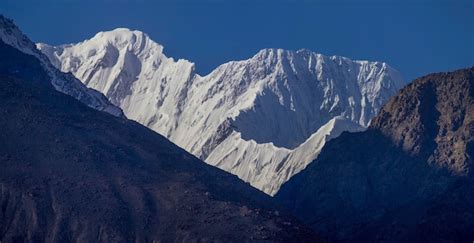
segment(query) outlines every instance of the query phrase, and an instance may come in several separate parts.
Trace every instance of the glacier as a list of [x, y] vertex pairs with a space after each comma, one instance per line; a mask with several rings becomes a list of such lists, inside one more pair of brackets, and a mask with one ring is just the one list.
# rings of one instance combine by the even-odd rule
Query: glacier
[[197, 73], [194, 63], [183, 59], [176, 60], [163, 54], [164, 47], [141, 31], [120, 28], [110, 31], [100, 32], [90, 39], [78, 43], [54, 46], [38, 42], [36, 46], [50, 61], [55, 67], [64, 72], [70, 72], [88, 87], [100, 91], [116, 106], [121, 108], [127, 117], [140, 123], [165, 136], [173, 142], [206, 162], [236, 175], [253, 186], [273, 196], [283, 183], [302, 170], [315, 159], [327, 141], [338, 136], [344, 131], [355, 132], [365, 130], [384, 103], [406, 83], [397, 70], [382, 62], [356, 61], [340, 56], [327, 56], [306, 50], [263, 49], [247, 60], [233, 61], [221, 65], [208, 74], [203, 76]]

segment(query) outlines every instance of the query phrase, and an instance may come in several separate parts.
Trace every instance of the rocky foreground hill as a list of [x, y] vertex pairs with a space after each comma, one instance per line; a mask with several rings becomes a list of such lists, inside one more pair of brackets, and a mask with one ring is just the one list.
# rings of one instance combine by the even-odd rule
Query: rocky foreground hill
[[471, 242], [474, 238], [474, 68], [470, 68], [448, 73], [438, 73], [425, 76], [414, 81], [388, 102], [374, 119], [368, 131], [350, 134], [346, 133], [328, 143], [318, 158], [303, 171], [286, 183], [276, 197], [304, 221], [332, 238], [345, 241], [424, 242]]

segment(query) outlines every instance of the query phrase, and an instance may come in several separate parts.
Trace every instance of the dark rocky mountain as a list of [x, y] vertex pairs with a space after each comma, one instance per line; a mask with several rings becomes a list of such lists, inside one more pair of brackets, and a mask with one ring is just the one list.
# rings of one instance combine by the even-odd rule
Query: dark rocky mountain
[[161, 136], [135, 122], [92, 109], [73, 98], [55, 90], [38, 60], [1, 42], [0, 50], [0, 124], [0, 242], [85, 242], [214, 241], [241, 241], [260, 240], [279, 241], [302, 240], [318, 240], [312, 231], [276, 209], [269, 197], [244, 183], [236, 177], [204, 163], [173, 144]]
[[328, 143], [316, 160], [282, 187], [276, 198], [303, 220], [317, 230], [335, 239], [344, 241], [409, 242], [472, 242], [474, 238], [474, 178], [473, 174], [474, 156], [474, 67], [453, 72], [432, 74], [418, 79], [403, 89], [384, 106], [367, 131], [358, 133], [345, 133]]

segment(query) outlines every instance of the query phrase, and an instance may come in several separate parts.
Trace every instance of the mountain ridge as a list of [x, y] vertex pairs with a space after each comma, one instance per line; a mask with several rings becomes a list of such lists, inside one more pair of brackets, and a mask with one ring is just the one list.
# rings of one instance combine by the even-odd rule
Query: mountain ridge
[[[153, 41], [145, 33], [121, 28], [111, 31], [101, 32], [90, 39], [79, 43], [53, 47], [43, 44], [36, 45], [44, 53], [63, 71], [72, 73], [85, 84], [104, 93], [115, 105], [123, 109], [128, 118], [135, 120], [163, 135], [176, 144], [210, 164], [226, 169], [258, 188], [271, 195], [275, 193], [281, 184], [315, 158], [319, 151], [303, 156], [304, 152], [297, 151], [310, 137], [335, 117], [341, 117], [355, 124], [341, 127], [355, 132], [367, 126], [382, 104], [405, 83], [400, 73], [384, 63], [352, 60], [336, 56], [330, 57], [307, 51], [288, 51], [280, 49], [263, 49], [247, 60], [233, 61], [221, 65], [205, 76], [197, 75], [194, 63], [181, 59], [176, 61], [163, 53], [163, 46]], [[313, 139], [315, 144], [325, 144], [326, 135]], [[303, 162], [285, 159], [305, 157]], [[283, 172], [277, 168], [285, 168]]]

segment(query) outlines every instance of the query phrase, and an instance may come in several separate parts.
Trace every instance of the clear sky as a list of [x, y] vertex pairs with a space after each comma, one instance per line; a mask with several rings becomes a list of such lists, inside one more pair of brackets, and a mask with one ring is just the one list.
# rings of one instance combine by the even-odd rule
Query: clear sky
[[247, 59], [263, 48], [281, 48], [293, 50], [304, 48], [327, 55], [339, 55], [351, 58], [386, 62], [403, 73], [406, 79], [411, 79], [430, 72], [446, 71], [474, 65], [474, 0], [324, 0], [240, 0], [234, 1], [214, 0], [13, 0], [0, 0], [0, 13], [12, 18], [33, 41], [51, 44], [60, 44], [78, 42], [91, 37], [97, 32], [122, 27], [140, 30], [165, 47], [165, 54], [175, 58], [184, 58], [196, 63], [197, 71], [203, 75], [225, 61]]

